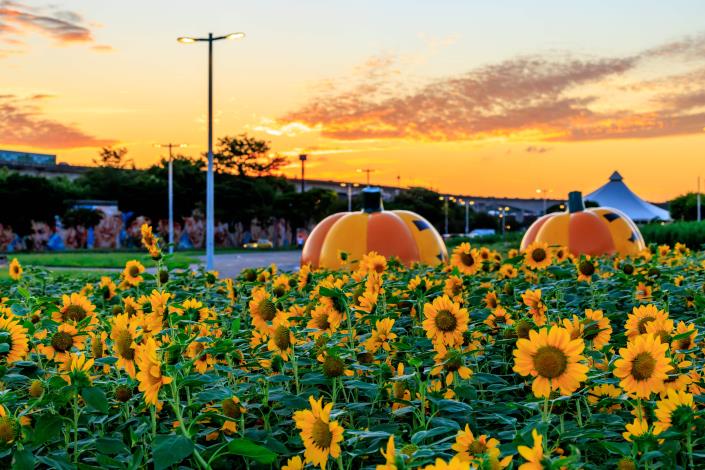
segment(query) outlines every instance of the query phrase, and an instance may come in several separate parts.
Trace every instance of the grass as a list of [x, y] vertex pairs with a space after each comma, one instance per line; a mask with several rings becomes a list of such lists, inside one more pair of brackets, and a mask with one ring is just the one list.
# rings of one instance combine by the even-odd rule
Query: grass
[[[8, 254], [8, 259], [16, 257], [23, 266], [61, 267], [72, 268], [123, 268], [128, 261], [136, 259], [147, 267], [153, 267], [157, 264], [147, 255], [143, 253], [131, 252], [77, 252], [47, 253], [28, 253]], [[170, 269], [184, 269], [199, 261], [195, 255], [183, 253], [175, 253], [172, 257], [168, 257], [166, 262]]]

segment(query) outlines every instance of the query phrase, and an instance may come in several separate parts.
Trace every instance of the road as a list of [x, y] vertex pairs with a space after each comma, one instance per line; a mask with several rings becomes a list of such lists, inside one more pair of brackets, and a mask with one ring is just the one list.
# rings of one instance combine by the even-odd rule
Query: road
[[[273, 263], [277, 265], [280, 270], [287, 271], [298, 270], [301, 252], [297, 251], [261, 251], [244, 253], [240, 252], [236, 253], [224, 253], [215, 255], [215, 270], [219, 272], [220, 277], [236, 277], [243, 269], [250, 268], [266, 267]], [[200, 257], [201, 261], [205, 264], [205, 257]]]

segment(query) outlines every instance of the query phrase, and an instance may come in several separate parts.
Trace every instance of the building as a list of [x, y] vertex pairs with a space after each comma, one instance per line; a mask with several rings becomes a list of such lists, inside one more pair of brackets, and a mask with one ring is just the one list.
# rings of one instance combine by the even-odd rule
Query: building
[[81, 166], [76, 166], [63, 163], [56, 164], [56, 155], [5, 150], [0, 150], [0, 168], [6, 168], [21, 174], [31, 176], [54, 177], [62, 176], [68, 179], [72, 180], [76, 178], [87, 171], [91, 167]]
[[593, 192], [584, 197], [585, 200], [595, 202], [601, 206], [614, 208], [623, 212], [633, 220], [642, 223], [656, 221], [670, 221], [671, 219], [669, 211], [643, 200], [637, 195], [624, 183], [622, 175], [615, 170], [610, 177], [608, 182]]

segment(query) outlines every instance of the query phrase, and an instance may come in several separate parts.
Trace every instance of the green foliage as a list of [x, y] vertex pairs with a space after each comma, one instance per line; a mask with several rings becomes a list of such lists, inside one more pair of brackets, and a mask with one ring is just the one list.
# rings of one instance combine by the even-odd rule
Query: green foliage
[[665, 224], [655, 223], [640, 226], [640, 230], [646, 242], [646, 243], [663, 244], [673, 245], [678, 242], [683, 243], [691, 249], [701, 249], [705, 243], [705, 221], [699, 222], [692, 221], [690, 222], [676, 222]]
[[[671, 216], [674, 220], [679, 220], [692, 221], [697, 220], [697, 193], [692, 192], [679, 196], [669, 202], [669, 208]], [[701, 203], [705, 205], [705, 197], [701, 196]], [[701, 208], [705, 214], [705, 207]]]
[[228, 136], [219, 139], [217, 148], [213, 156], [217, 171], [231, 173], [243, 177], [269, 176], [287, 162], [286, 158], [278, 155], [270, 155], [270, 143], [244, 134], [232, 137]]

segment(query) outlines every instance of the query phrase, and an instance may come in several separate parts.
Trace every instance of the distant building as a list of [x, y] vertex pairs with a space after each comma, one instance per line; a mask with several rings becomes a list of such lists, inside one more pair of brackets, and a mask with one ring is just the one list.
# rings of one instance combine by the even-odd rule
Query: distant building
[[629, 188], [623, 181], [623, 177], [618, 171], [614, 171], [610, 177], [608, 182], [593, 192], [585, 196], [585, 200], [593, 201], [604, 207], [609, 207], [617, 209], [623, 212], [636, 222], [671, 221], [669, 211], [643, 200], [633, 192]]
[[6, 168], [21, 174], [32, 176], [55, 177], [62, 176], [68, 179], [72, 180], [76, 178], [87, 171], [91, 167], [81, 166], [76, 166], [63, 163], [56, 164], [56, 155], [6, 150], [0, 149], [0, 168]]

